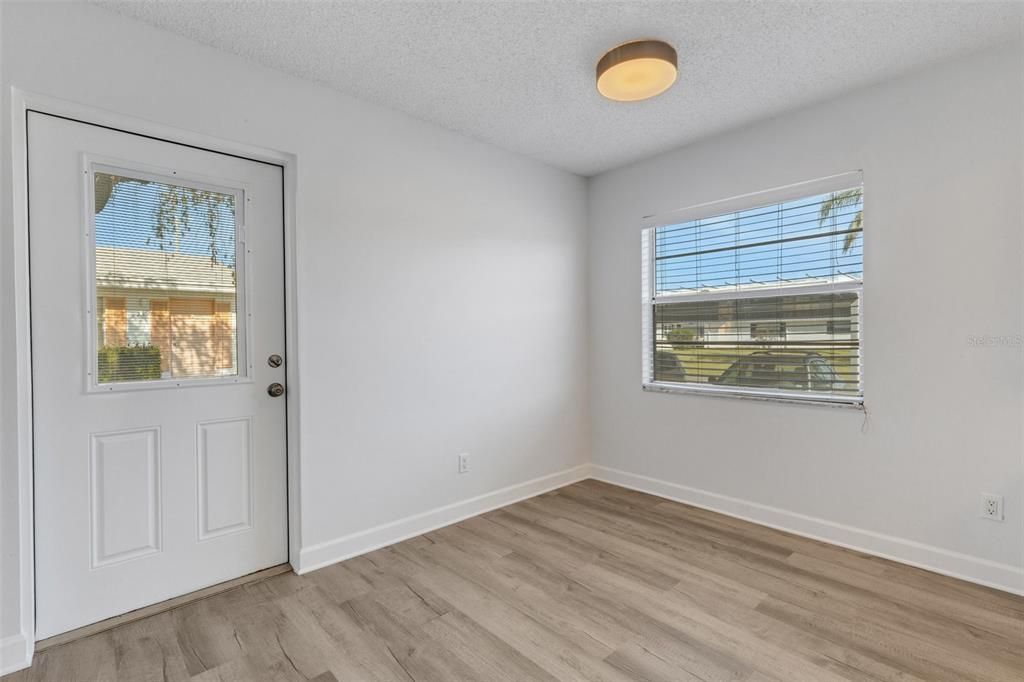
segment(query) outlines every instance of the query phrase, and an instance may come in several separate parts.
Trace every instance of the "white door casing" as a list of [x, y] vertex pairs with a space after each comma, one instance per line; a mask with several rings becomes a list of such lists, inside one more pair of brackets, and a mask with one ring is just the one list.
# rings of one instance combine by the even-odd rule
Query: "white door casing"
[[[28, 118], [29, 225], [33, 363], [37, 640], [287, 560], [285, 399], [268, 396], [267, 385], [285, 380], [284, 366], [270, 367], [267, 356], [284, 353], [284, 276], [281, 167], [226, 155], [32, 112]], [[163, 252], [132, 233], [113, 248], [97, 239], [97, 173], [126, 177], [145, 206], [144, 187], [186, 187], [230, 198], [217, 212], [237, 237], [236, 252], [203, 258], [180, 237]], [[163, 365], [141, 378], [98, 370], [97, 350], [105, 346], [130, 347], [159, 346]], [[167, 285], [182, 270], [201, 274], [185, 293]], [[143, 232], [153, 229], [148, 216], [135, 217], [126, 208], [120, 218]], [[114, 282], [108, 267], [111, 257], [120, 265]], [[174, 338], [174, 359], [161, 335]]]

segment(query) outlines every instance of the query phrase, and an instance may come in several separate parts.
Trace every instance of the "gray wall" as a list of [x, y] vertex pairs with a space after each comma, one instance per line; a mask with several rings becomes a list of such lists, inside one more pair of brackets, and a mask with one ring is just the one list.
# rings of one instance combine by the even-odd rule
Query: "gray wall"
[[[993, 561], [1012, 577], [1022, 563], [1022, 331], [1022, 66], [1020, 45], [1009, 45], [753, 125], [593, 178], [590, 185], [591, 422], [594, 464], [654, 479], [647, 484], [695, 501], [808, 532], [836, 532], [828, 538], [870, 544], [872, 532], [893, 537], [901, 559], [911, 559], [917, 542], [929, 545], [946, 560], [988, 571]], [[856, 169], [863, 169], [865, 188], [864, 377], [867, 412], [640, 391], [640, 217]], [[1004, 494], [1007, 521], [998, 524], [979, 517], [981, 492]], [[1016, 336], [1008, 345], [974, 346], [971, 336]], [[804, 525], [801, 514], [822, 522]]]
[[[297, 154], [297, 227], [301, 427], [302, 545], [306, 547], [582, 464], [588, 459], [585, 348], [585, 181], [576, 176], [252, 64], [92, 6], [3, 3], [3, 89], [11, 86], [204, 134]], [[19, 632], [16, 464], [12, 375], [14, 370], [10, 182], [3, 182], [0, 288], [3, 297], [2, 370], [2, 579], [0, 637]], [[473, 455], [470, 474], [457, 475], [457, 453]], [[9, 102], [3, 101], [4, 150], [10, 140]], [[11, 155], [3, 153], [6, 177]]]

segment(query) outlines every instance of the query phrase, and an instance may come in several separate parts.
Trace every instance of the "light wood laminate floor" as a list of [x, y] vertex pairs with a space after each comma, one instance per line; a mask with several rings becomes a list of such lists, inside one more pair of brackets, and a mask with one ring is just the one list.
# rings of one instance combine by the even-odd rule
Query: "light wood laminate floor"
[[297, 680], [696, 680], [805, 681], [850, 680], [1024, 680], [1024, 599], [592, 480], [585, 481], [306, 575], [283, 574], [40, 653], [31, 668], [5, 678], [4, 682], [35, 680]]

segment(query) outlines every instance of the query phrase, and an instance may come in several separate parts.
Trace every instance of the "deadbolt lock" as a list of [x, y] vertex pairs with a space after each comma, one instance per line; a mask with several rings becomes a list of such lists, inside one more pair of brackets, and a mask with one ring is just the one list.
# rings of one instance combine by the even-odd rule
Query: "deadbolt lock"
[[283, 360], [281, 356], [277, 354], [273, 354], [268, 357], [267, 363], [270, 367], [275, 368], [279, 367], [283, 364]]

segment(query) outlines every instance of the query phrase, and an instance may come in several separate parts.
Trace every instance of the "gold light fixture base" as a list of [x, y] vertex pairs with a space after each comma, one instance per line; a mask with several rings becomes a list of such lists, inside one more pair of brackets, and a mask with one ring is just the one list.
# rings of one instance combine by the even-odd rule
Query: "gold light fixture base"
[[675, 82], [677, 74], [677, 52], [671, 45], [659, 40], [638, 40], [619, 45], [606, 53], [598, 63], [596, 69], [597, 89], [605, 98], [624, 102], [644, 100], [663, 93]]

